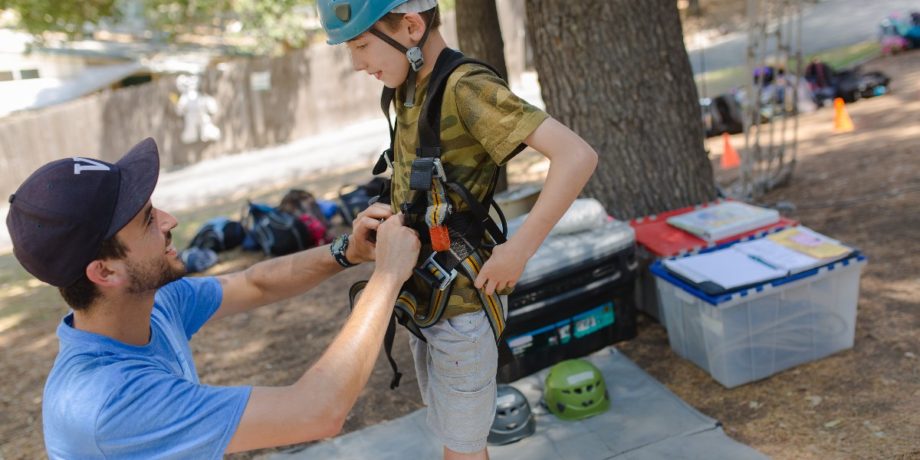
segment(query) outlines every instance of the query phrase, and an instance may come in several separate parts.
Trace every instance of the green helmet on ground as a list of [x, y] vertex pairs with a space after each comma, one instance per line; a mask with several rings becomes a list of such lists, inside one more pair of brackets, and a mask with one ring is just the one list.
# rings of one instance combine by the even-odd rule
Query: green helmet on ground
[[590, 417], [607, 411], [610, 405], [609, 397], [603, 375], [591, 362], [581, 359], [563, 361], [553, 366], [546, 378], [544, 390], [544, 402], [551, 413], [564, 420], [578, 420]]

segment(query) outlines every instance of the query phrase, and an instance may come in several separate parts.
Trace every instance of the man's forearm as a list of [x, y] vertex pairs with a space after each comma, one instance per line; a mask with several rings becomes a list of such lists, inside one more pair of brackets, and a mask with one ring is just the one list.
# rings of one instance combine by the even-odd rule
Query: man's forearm
[[341, 331], [317, 362], [295, 385], [311, 396], [317, 408], [325, 407], [326, 416], [337, 417], [343, 420], [365, 386], [374, 367], [395, 301], [402, 283], [390, 274], [375, 272], [368, 282], [352, 313]]
[[248, 283], [260, 291], [262, 298], [259, 304], [266, 304], [298, 295], [311, 289], [343, 269], [334, 259], [331, 255], [328, 244], [278, 258], [270, 259], [256, 264], [243, 271], [243, 275]]
[[224, 298], [220, 308], [213, 318], [215, 319], [245, 311], [306, 292], [331, 276], [341, 271], [342, 267], [334, 260], [327, 245], [301, 252], [260, 262], [243, 271], [217, 277], [223, 287]]
[[[375, 271], [342, 330], [315, 364], [295, 384], [284, 387], [254, 387], [229, 449], [234, 451], [281, 445], [318, 439], [334, 435], [340, 431], [345, 418], [367, 381], [374, 366], [398, 292], [404, 282], [411, 274], [420, 246], [417, 234], [403, 225], [402, 216], [391, 216], [379, 225], [375, 250]], [[336, 271], [332, 256], [314, 254], [261, 266], [255, 270], [253, 276], [262, 276], [261, 269], [282, 270], [311, 270], [311, 267], [299, 267], [301, 262], [326, 264], [326, 268], [312, 267], [320, 272], [309, 277], [311, 285], [324, 274]]]
[[374, 273], [342, 330], [315, 364], [295, 384], [284, 387], [253, 387], [250, 400], [227, 452], [232, 452], [283, 445], [334, 436], [340, 432], [348, 413], [353, 406], [373, 370], [401, 282], [391, 275]]

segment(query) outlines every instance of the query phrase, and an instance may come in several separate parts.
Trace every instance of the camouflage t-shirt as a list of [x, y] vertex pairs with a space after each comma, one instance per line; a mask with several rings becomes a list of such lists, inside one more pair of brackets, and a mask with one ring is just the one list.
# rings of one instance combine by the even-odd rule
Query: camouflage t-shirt
[[[441, 125], [441, 158], [448, 180], [462, 184], [480, 201], [484, 200], [500, 167], [520, 151], [524, 140], [548, 117], [546, 113], [521, 99], [511, 92], [506, 83], [481, 65], [465, 64], [456, 69], [448, 79], [442, 102]], [[398, 124], [396, 128], [395, 155], [391, 201], [395, 213], [410, 196], [409, 177], [418, 142], [418, 120], [428, 85], [429, 75], [417, 83], [414, 108], [403, 107], [405, 95], [402, 87], [396, 94], [396, 109]], [[444, 318], [481, 310], [481, 302], [471, 281], [461, 275], [455, 279]], [[430, 289], [416, 277], [412, 277], [411, 292], [415, 295], [420, 313], [427, 313]], [[455, 212], [468, 210], [466, 204], [454, 194], [448, 194]]]

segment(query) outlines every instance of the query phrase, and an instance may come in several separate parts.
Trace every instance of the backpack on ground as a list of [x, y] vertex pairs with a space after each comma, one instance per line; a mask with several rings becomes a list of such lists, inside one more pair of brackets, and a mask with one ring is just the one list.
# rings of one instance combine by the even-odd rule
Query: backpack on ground
[[253, 249], [260, 249], [266, 256], [280, 256], [304, 250], [315, 246], [316, 242], [302, 221], [293, 215], [282, 211], [266, 204], [249, 202], [247, 216], [243, 219], [247, 234], [244, 248]]
[[245, 234], [241, 222], [233, 221], [225, 217], [218, 217], [205, 222], [189, 243], [189, 248], [209, 249], [217, 253], [238, 247], [243, 241]]
[[242, 224], [224, 217], [218, 217], [205, 222], [192, 239], [187, 248], [180, 253], [180, 258], [190, 273], [201, 272], [215, 265], [218, 261], [218, 253], [238, 247], [242, 244], [245, 234]]
[[342, 216], [346, 223], [350, 224], [358, 214], [370, 206], [370, 200], [375, 197], [379, 197], [384, 191], [388, 179], [381, 177], [374, 177], [368, 183], [357, 186], [349, 184], [341, 187], [339, 191], [339, 198], [342, 204], [340, 211]]
[[291, 214], [298, 218], [306, 227], [316, 245], [331, 243], [333, 236], [331, 230], [331, 225], [326, 216], [317, 199], [308, 191], [301, 189], [290, 189], [282, 199], [278, 209], [283, 212]]

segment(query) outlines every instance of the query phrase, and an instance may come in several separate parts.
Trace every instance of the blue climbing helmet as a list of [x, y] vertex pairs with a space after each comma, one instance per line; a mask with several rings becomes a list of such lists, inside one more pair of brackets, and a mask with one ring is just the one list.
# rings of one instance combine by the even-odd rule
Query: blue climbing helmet
[[429, 10], [437, 6], [437, 0], [317, 0], [317, 6], [319, 11], [321, 24], [328, 37], [327, 43], [331, 45], [339, 44], [353, 39], [369, 29], [388, 13], [416, 13]]
[[418, 44], [408, 48], [373, 25], [388, 13], [420, 13], [437, 8], [437, 0], [317, 0], [321, 23], [328, 36], [327, 43], [333, 45], [348, 41], [368, 31], [405, 55], [410, 65], [406, 81], [406, 98], [403, 104], [407, 107], [413, 107], [415, 103], [414, 98], [418, 72], [424, 64], [422, 48], [427, 40], [435, 15], [430, 16], [424, 32]]

